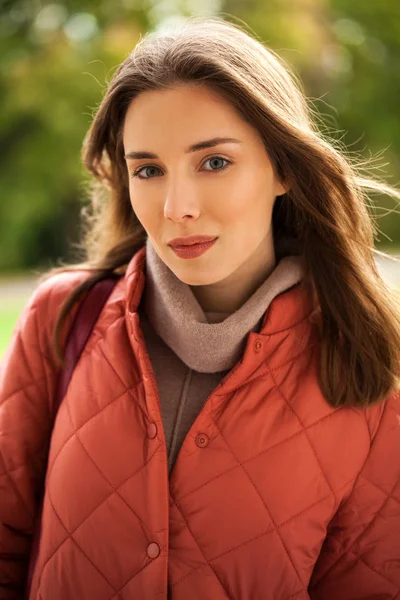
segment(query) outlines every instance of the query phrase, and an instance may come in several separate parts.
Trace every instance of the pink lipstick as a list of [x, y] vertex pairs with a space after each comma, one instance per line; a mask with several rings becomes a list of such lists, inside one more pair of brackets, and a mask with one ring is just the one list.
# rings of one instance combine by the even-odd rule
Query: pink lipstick
[[190, 259], [199, 257], [212, 247], [217, 240], [217, 238], [207, 242], [191, 244], [192, 245], [171, 246], [172, 250], [175, 252], [178, 257], [186, 259]]

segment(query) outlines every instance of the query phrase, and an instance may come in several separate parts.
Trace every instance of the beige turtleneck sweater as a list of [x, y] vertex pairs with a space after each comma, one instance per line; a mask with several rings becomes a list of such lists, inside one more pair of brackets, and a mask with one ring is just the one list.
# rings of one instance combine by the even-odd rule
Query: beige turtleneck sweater
[[159, 257], [147, 237], [146, 252], [145, 288], [139, 308], [140, 322], [157, 382], [168, 455], [169, 475], [171, 473], [183, 441], [210, 394], [241, 357], [249, 331], [259, 331], [265, 312], [274, 298], [299, 282], [304, 275], [302, 257], [293, 254], [279, 258], [273, 271], [251, 297], [233, 314], [203, 312], [190, 287], [177, 278]]

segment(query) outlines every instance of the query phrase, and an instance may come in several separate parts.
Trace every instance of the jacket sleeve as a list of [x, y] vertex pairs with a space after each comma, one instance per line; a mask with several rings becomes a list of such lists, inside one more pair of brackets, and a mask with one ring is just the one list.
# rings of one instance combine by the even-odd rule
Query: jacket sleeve
[[[315, 566], [308, 590], [311, 600], [392, 600], [400, 598], [400, 393], [395, 391], [383, 404], [379, 423], [372, 440], [369, 453], [350, 494], [329, 525], [328, 533]], [[366, 411], [368, 425], [371, 430], [367, 412], [381, 409], [381, 407], [374, 405]]]
[[52, 286], [52, 278], [40, 284], [27, 303], [14, 329], [11, 340], [0, 365], [0, 599], [5, 600], [19, 600], [23, 597], [35, 519], [46, 468], [48, 446], [51, 433], [52, 407], [57, 375], [57, 369], [51, 347], [52, 331], [58, 311], [64, 298], [67, 285], [65, 280], [56, 275], [62, 283], [55, 292]]

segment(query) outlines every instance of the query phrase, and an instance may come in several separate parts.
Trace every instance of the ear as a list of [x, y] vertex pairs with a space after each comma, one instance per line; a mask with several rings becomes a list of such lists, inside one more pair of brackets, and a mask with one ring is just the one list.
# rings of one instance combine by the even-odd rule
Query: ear
[[279, 196], [284, 194], [288, 192], [290, 188], [289, 186], [277, 181], [275, 188], [275, 196]]

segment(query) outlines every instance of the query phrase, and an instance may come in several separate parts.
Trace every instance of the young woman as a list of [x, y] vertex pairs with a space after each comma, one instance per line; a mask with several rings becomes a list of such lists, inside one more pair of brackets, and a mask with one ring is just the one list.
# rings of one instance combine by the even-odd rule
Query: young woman
[[[366, 190], [377, 190], [399, 198], [397, 190], [361, 175], [360, 167], [319, 133], [299, 84], [281, 59], [245, 31], [216, 17], [190, 19], [173, 31], [147, 34], [118, 68], [97, 111], [83, 146], [83, 162], [93, 176], [92, 213], [86, 215], [85, 262], [47, 272], [22, 314], [2, 365], [0, 412], [0, 598], [21, 598], [25, 587], [30, 600], [240, 600], [325, 600], [396, 599], [400, 593], [400, 423], [399, 366], [400, 328], [398, 308], [374, 266], [374, 227], [367, 208]], [[82, 299], [94, 282], [109, 276], [118, 277], [80, 357], [52, 429], [55, 389], [67, 333]], [[45, 487], [39, 546], [29, 587], [27, 571], [43, 478]]]

